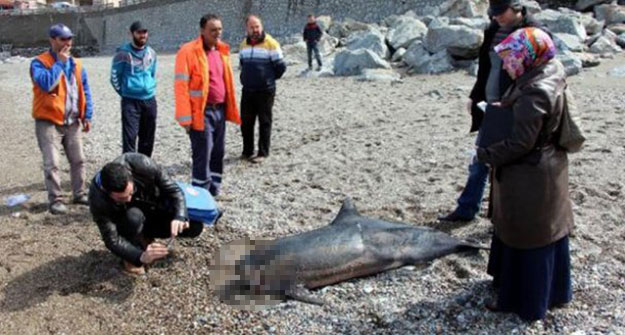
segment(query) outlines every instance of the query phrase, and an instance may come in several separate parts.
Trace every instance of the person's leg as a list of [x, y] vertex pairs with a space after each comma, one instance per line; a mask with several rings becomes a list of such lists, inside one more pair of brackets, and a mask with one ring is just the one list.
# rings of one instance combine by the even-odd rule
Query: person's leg
[[275, 90], [268, 92], [262, 92], [262, 98], [263, 102], [258, 104], [259, 112], [259, 141], [258, 156], [263, 157], [269, 156], [270, 152], [271, 133], [272, 123], [272, 110], [274, 102]]
[[150, 157], [152, 154], [155, 137], [157, 113], [157, 105], [156, 98], [152, 98], [141, 102], [140, 121], [138, 133], [138, 152]]
[[477, 213], [479, 212], [489, 171], [489, 168], [484, 163], [478, 162], [475, 156], [474, 156], [471, 163], [468, 168], [469, 174], [465, 187], [457, 201], [458, 205], [454, 211], [446, 215], [438, 217], [440, 220], [449, 221], [468, 221], [473, 220]]
[[42, 120], [35, 120], [35, 127], [38, 145], [42, 154], [45, 185], [48, 193], [48, 199], [53, 213], [54, 207], [59, 207], [58, 214], [67, 211], [61, 201], [61, 187], [58, 169], [59, 161], [59, 153], [60, 135], [56, 125], [50, 122]]
[[[318, 44], [319, 43], [315, 43], [314, 46], [314, 50], [315, 58], [316, 58], [319, 69], [321, 69], [322, 65], [322, 63], [319, 49]], [[308, 62], [310, 62], [310, 66], [312, 66], [311, 61]]]
[[461, 215], [465, 215], [472, 218], [479, 212], [481, 203], [483, 196], [486, 183], [488, 177], [489, 169], [484, 163], [480, 162], [474, 157], [471, 164], [469, 166], [469, 176], [465, 188], [458, 199], [458, 207], [457, 209]]
[[307, 52], [308, 68], [310, 71], [312, 68], [312, 59], [313, 49], [313, 45], [309, 43], [306, 44], [307, 48]]
[[225, 136], [226, 128], [224, 107], [212, 111], [211, 123], [212, 133], [212, 147], [210, 160], [209, 164], [211, 180], [211, 185], [208, 191], [214, 196], [219, 195], [221, 187], [223, 170], [223, 161], [225, 153]]
[[[119, 235], [140, 249], [145, 250], [152, 241], [152, 239], [146, 237], [144, 233], [144, 226], [146, 219], [143, 211], [136, 207], [132, 207], [127, 210], [124, 218], [121, 223], [116, 225]], [[142, 266], [137, 266], [123, 259], [123, 270], [129, 273], [136, 275], [145, 273], [145, 268]]]
[[85, 190], [85, 181], [86, 177], [85, 166], [85, 160], [82, 142], [82, 133], [80, 123], [76, 123], [65, 127], [64, 128], [64, 134], [62, 142], [70, 165], [70, 175], [74, 202], [81, 204], [88, 204], [88, 199]]
[[189, 136], [191, 141], [192, 157], [192, 185], [202, 187], [208, 189], [210, 185], [209, 157], [210, 151], [209, 141], [211, 141], [210, 134], [210, 128], [207, 120], [205, 116], [205, 129], [201, 131], [190, 129]]
[[136, 144], [141, 114], [137, 100], [128, 98], [122, 98], [121, 102], [122, 116], [122, 153], [131, 152], [136, 152]]
[[254, 131], [256, 115], [256, 107], [253, 100], [253, 93], [244, 91], [242, 92], [241, 105], [241, 130], [243, 141], [243, 149], [242, 156], [248, 158], [254, 155]]

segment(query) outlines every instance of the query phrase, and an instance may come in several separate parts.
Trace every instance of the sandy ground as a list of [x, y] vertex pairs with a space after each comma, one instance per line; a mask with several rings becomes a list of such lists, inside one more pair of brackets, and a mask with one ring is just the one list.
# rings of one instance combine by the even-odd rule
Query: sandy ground
[[[32, 96], [27, 64], [0, 64], [0, 100], [2, 152], [0, 163], [0, 198], [24, 192], [33, 196], [24, 207], [0, 207], [0, 334], [263, 334], [625, 334], [625, 229], [624, 225], [625, 103], [623, 79], [606, 76], [608, 69], [625, 63], [625, 57], [621, 55], [570, 79], [589, 136], [584, 152], [570, 156], [571, 191], [577, 227], [571, 240], [575, 299], [567, 307], [552, 311], [544, 321], [527, 324], [513, 315], [488, 313], [483, 301], [491, 296], [489, 276], [485, 273], [488, 256], [487, 250], [474, 255], [452, 255], [419, 267], [412, 266], [318, 290], [312, 294], [328, 302], [321, 308], [291, 301], [261, 312], [240, 311], [219, 303], [209, 290], [209, 263], [216, 247], [242, 236], [277, 237], [313, 229], [330, 223], [345, 196], [351, 196], [364, 215], [437, 228], [458, 236], [489, 243], [490, 223], [483, 216], [468, 224], [437, 223], [436, 216], [453, 208], [467, 176], [466, 168], [475, 136], [468, 134], [469, 120], [463, 106], [474, 79], [461, 72], [436, 76], [413, 76], [398, 84], [359, 82], [351, 78], [297, 78], [304, 65], [292, 66], [279, 84], [275, 107], [271, 158], [257, 166], [238, 160], [242, 148], [239, 128], [228, 125], [224, 200], [219, 204], [226, 212], [217, 229], [209, 228], [197, 240], [178, 242], [175, 256], [150, 268], [146, 275], [135, 279], [120, 273], [117, 259], [106, 250], [86, 208], [73, 206], [65, 217], [48, 214], [39, 152], [34, 135], [34, 123], [30, 115]], [[85, 138], [88, 175], [121, 152], [119, 99], [108, 82], [110, 57], [85, 58], [96, 108], [93, 129]], [[179, 180], [190, 180], [190, 142], [173, 117], [173, 55], [162, 55], [159, 60], [158, 125], [154, 158]], [[69, 191], [67, 161], [62, 162], [65, 191]]]

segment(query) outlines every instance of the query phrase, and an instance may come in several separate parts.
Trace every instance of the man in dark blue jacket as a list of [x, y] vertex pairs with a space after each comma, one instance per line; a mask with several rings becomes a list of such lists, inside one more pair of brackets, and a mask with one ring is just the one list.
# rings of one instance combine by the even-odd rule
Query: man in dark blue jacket
[[[261, 163], [269, 155], [272, 120], [272, 111], [276, 88], [275, 80], [280, 79], [286, 70], [286, 66], [279, 43], [268, 34], [264, 32], [261, 19], [254, 15], [249, 15], [246, 20], [247, 38], [241, 43], [240, 50], [241, 80], [243, 88], [241, 102], [241, 110], [243, 146], [242, 158], [250, 160], [254, 163]], [[254, 130], [256, 117], [259, 121], [259, 137], [258, 152], [256, 156], [252, 157], [254, 152]]]
[[322, 63], [318, 46], [318, 44], [323, 34], [321, 29], [316, 22], [314, 15], [310, 14], [307, 18], [307, 24], [304, 29], [303, 38], [306, 43], [307, 47], [308, 65], [308, 71], [312, 70], [312, 54], [314, 53], [316, 59], [318, 64], [317, 70], [320, 71], [322, 67]]
[[[139, 20], [130, 25], [130, 32], [132, 36], [132, 42], [125, 44], [118, 49], [112, 63], [111, 76], [110, 80], [113, 87], [122, 98], [121, 102], [122, 116], [122, 133], [123, 153], [136, 151], [150, 157], [152, 153], [156, 128], [157, 106], [155, 97], [156, 83], [155, 76], [157, 59], [155, 51], [147, 45], [148, 35], [148, 30]], [[138, 150], [136, 144], [138, 136]]]

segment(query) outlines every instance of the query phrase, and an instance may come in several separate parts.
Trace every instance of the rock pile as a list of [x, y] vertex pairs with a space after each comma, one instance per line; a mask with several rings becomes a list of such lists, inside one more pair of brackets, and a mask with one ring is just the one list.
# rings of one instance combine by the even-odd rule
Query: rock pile
[[[328, 66], [323, 70], [324, 75], [331, 73], [340, 76], [363, 76], [366, 69], [376, 69], [376, 77], [395, 78], [394, 69], [405, 68], [407, 74], [438, 74], [461, 68], [476, 74], [478, 50], [483, 41], [483, 33], [490, 23], [486, 13], [486, 4], [482, 3], [480, 9], [472, 0], [449, 0], [439, 7], [426, 9], [427, 15], [417, 16], [413, 11], [388, 17], [376, 24], [367, 24], [351, 19], [338, 22], [327, 16], [319, 17], [318, 21], [325, 33], [321, 41], [320, 49]], [[559, 52], [557, 57], [562, 61], [569, 75], [576, 75], [584, 67], [598, 66], [601, 58], [611, 57], [615, 53], [620, 53], [625, 45], [625, 7], [605, 0], [579, 0], [573, 9], [565, 8], [551, 9], [542, 7], [535, 1], [523, 1], [526, 11], [551, 32]], [[306, 44], [296, 35], [286, 40], [296, 43], [285, 46], [284, 51], [288, 61], [293, 64], [306, 61]], [[366, 77], [371, 78], [370, 72]]]

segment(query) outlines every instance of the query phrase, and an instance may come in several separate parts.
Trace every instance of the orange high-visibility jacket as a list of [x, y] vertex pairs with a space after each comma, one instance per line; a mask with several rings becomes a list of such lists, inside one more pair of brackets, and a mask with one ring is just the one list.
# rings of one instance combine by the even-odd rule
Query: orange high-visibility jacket
[[[182, 45], [176, 56], [175, 67], [175, 81], [174, 85], [175, 97], [175, 118], [181, 126], [190, 126], [195, 130], [204, 130], [204, 112], [207, 102], [209, 87], [209, 76], [208, 63], [201, 36], [194, 40]], [[217, 49], [220, 53], [224, 67], [224, 78], [226, 91], [225, 114], [225, 119], [239, 125], [241, 121], [236, 101], [233, 74], [230, 57], [229, 46], [221, 41], [217, 45]]]
[[[34, 93], [32, 115], [34, 119], [45, 120], [49, 121], [58, 125], [64, 125], [65, 106], [67, 90], [65, 74], [62, 72], [57, 83], [48, 91], [44, 91], [32, 78], [32, 73], [31, 78], [33, 85], [33, 95]], [[78, 99], [79, 119], [84, 120], [86, 107], [86, 99], [82, 79], [82, 64], [80, 60], [74, 59], [75, 65], [74, 74], [78, 88]], [[53, 55], [48, 50], [36, 57], [48, 70], [52, 67], [56, 61]]]

